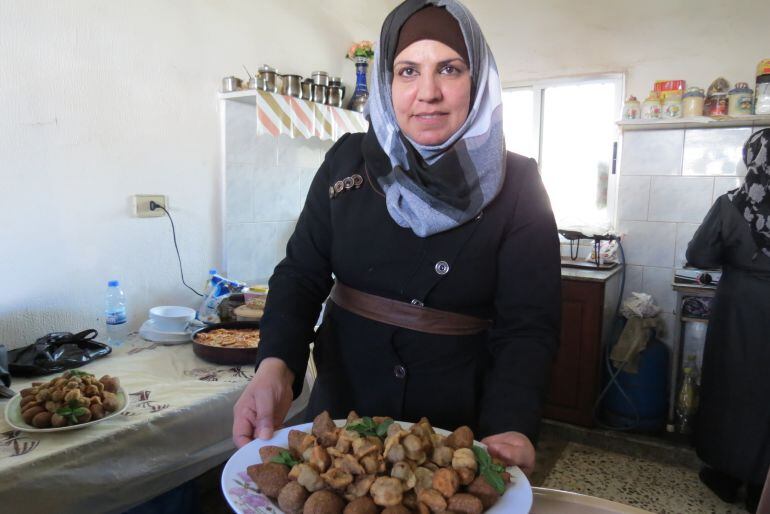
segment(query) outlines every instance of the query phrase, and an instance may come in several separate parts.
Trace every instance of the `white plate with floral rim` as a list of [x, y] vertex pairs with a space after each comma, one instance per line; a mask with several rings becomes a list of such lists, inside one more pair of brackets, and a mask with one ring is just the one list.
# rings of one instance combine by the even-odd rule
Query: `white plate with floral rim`
[[[246, 471], [247, 467], [262, 462], [258, 450], [264, 446], [280, 446], [288, 449], [288, 435], [290, 430], [311, 431], [312, 422], [277, 430], [270, 440], [255, 440], [239, 449], [236, 453], [232, 455], [226, 464], [221, 477], [221, 489], [231, 508], [238, 514], [282, 514], [276, 503], [261, 493]], [[512, 476], [505, 492], [497, 503], [484, 514], [525, 514], [529, 512], [533, 501], [532, 489], [526, 476], [518, 467], [512, 466], [505, 470]], [[436, 432], [443, 435], [449, 435], [449, 431], [433, 427]], [[345, 426], [346, 420], [334, 420], [338, 426]], [[411, 427], [412, 423], [398, 421], [405, 428]]]
[[6, 406], [5, 415], [7, 423], [16, 429], [24, 432], [39, 433], [57, 432], [74, 430], [84, 428], [102, 422], [119, 415], [126, 410], [129, 404], [128, 396], [123, 388], [119, 386], [118, 390], [116, 394], [119, 406], [117, 410], [104, 416], [103, 418], [83, 423], [54, 428], [36, 428], [24, 422], [22, 417], [20, 404], [21, 398], [20, 394], [15, 395]]

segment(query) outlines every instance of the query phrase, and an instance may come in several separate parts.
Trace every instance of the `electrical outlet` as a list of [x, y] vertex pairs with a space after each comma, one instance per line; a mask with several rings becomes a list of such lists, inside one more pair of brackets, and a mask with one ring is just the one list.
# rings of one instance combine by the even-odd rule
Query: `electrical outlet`
[[134, 195], [134, 214], [138, 217], [160, 217], [165, 216], [165, 212], [161, 209], [157, 208], [154, 210], [150, 210], [150, 202], [153, 201], [157, 204], [167, 209], [166, 205], [167, 200], [165, 195]]

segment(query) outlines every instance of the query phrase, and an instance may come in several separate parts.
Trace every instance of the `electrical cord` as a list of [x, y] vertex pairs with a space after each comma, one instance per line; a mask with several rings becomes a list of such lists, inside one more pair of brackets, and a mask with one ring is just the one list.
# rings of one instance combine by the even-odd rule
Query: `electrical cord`
[[150, 210], [153, 211], [157, 209], [160, 209], [164, 211], [170, 221], [172, 230], [173, 241], [178, 259], [181, 279], [182, 283], [189, 289], [198, 296], [203, 297], [204, 295], [193, 288], [185, 282], [181, 259], [176, 236], [174, 223], [172, 218], [170, 214], [165, 207], [162, 206], [153, 201], [150, 201]]
[[[628, 361], [624, 361], [619, 367], [613, 370], [610, 357], [611, 345], [607, 344], [605, 347], [605, 363], [609, 377], [607, 383], [599, 395], [594, 405], [593, 414], [594, 420], [601, 428], [620, 431], [627, 431], [636, 429], [642, 421], [636, 406], [617, 380], [617, 378], [623, 370]], [[634, 413], [634, 423], [626, 427], [621, 427], [605, 424], [598, 415], [598, 411], [602, 401], [614, 384], [622, 396], [628, 403], [631, 407]], [[622, 244], [618, 236], [617, 241], [620, 250], [622, 263], [621, 274], [621, 285], [616, 306], [614, 320], [613, 333], [610, 340], [617, 340], [620, 335], [617, 328], [622, 318], [619, 314], [619, 311], [625, 288], [626, 270], [626, 261]]]

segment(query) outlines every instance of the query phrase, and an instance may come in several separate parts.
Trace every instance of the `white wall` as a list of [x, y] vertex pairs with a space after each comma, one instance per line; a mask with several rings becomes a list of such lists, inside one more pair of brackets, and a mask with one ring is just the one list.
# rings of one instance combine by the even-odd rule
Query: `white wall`
[[322, 68], [350, 83], [354, 80], [353, 66], [343, 56], [352, 40], [375, 39], [388, 7], [382, 2], [345, 0], [288, 2], [261, 0], [173, 0], [165, 1], [71, 0], [0, 0], [0, 217], [0, 262], [5, 271], [0, 300], [0, 342], [14, 348], [50, 331], [101, 328], [104, 295], [108, 278], [120, 278], [128, 295], [132, 329], [138, 327], [150, 306], [169, 303], [196, 306], [198, 299], [181, 285], [167, 218], [138, 219], [130, 216], [130, 196], [137, 193], [168, 194], [188, 283], [200, 289], [209, 267], [222, 267], [222, 188], [217, 91], [223, 75], [244, 75], [242, 63], [253, 69], [266, 62], [285, 72], [305, 74]]
[[[0, 214], [5, 221], [0, 228], [0, 260], [6, 271], [0, 302], [0, 341], [16, 347], [48, 331], [100, 327], [105, 281], [114, 277], [122, 280], [131, 302], [131, 323], [135, 329], [149, 306], [164, 303], [195, 305], [198, 299], [181, 286], [167, 219], [133, 219], [129, 212], [129, 196], [136, 193], [169, 194], [188, 280], [199, 288], [209, 266], [222, 266], [222, 208], [217, 91], [222, 75], [243, 74], [241, 63], [253, 68], [266, 62], [284, 71], [303, 73], [323, 68], [352, 83], [352, 66], [341, 57], [352, 40], [377, 38], [381, 21], [395, 0], [344, 0], [281, 2], [262, 0], [169, 0], [165, 2], [104, 0], [0, 0]], [[691, 84], [705, 86], [717, 76], [751, 82], [756, 62], [770, 55], [770, 33], [766, 29], [770, 3], [763, 0], [729, 2], [652, 0], [646, 3], [603, 0], [576, 2], [569, 0], [466, 0], [484, 28], [506, 83], [561, 76], [619, 71], [628, 73], [627, 90], [642, 97], [656, 79], [684, 78]]]
[[465, 2], [476, 16], [494, 52], [503, 80], [510, 82], [606, 72], [626, 72], [627, 90], [638, 96], [647, 95], [655, 80], [685, 78], [690, 85], [706, 86], [721, 74], [731, 82], [744, 81], [753, 85], [756, 65], [761, 59], [770, 57], [770, 34], [767, 30], [767, 20], [770, 15], [770, 4], [764, 0], [739, 0], [732, 2], [716, 0], [651, 0], [644, 2], [608, 0], [466, 0]]

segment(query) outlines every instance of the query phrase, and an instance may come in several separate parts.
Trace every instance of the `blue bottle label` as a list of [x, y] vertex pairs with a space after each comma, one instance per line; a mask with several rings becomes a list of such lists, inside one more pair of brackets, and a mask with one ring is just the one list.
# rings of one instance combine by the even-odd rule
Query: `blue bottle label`
[[111, 313], [107, 313], [106, 320], [106, 324], [111, 325], [119, 325], [127, 322], [126, 312], [113, 312]]

